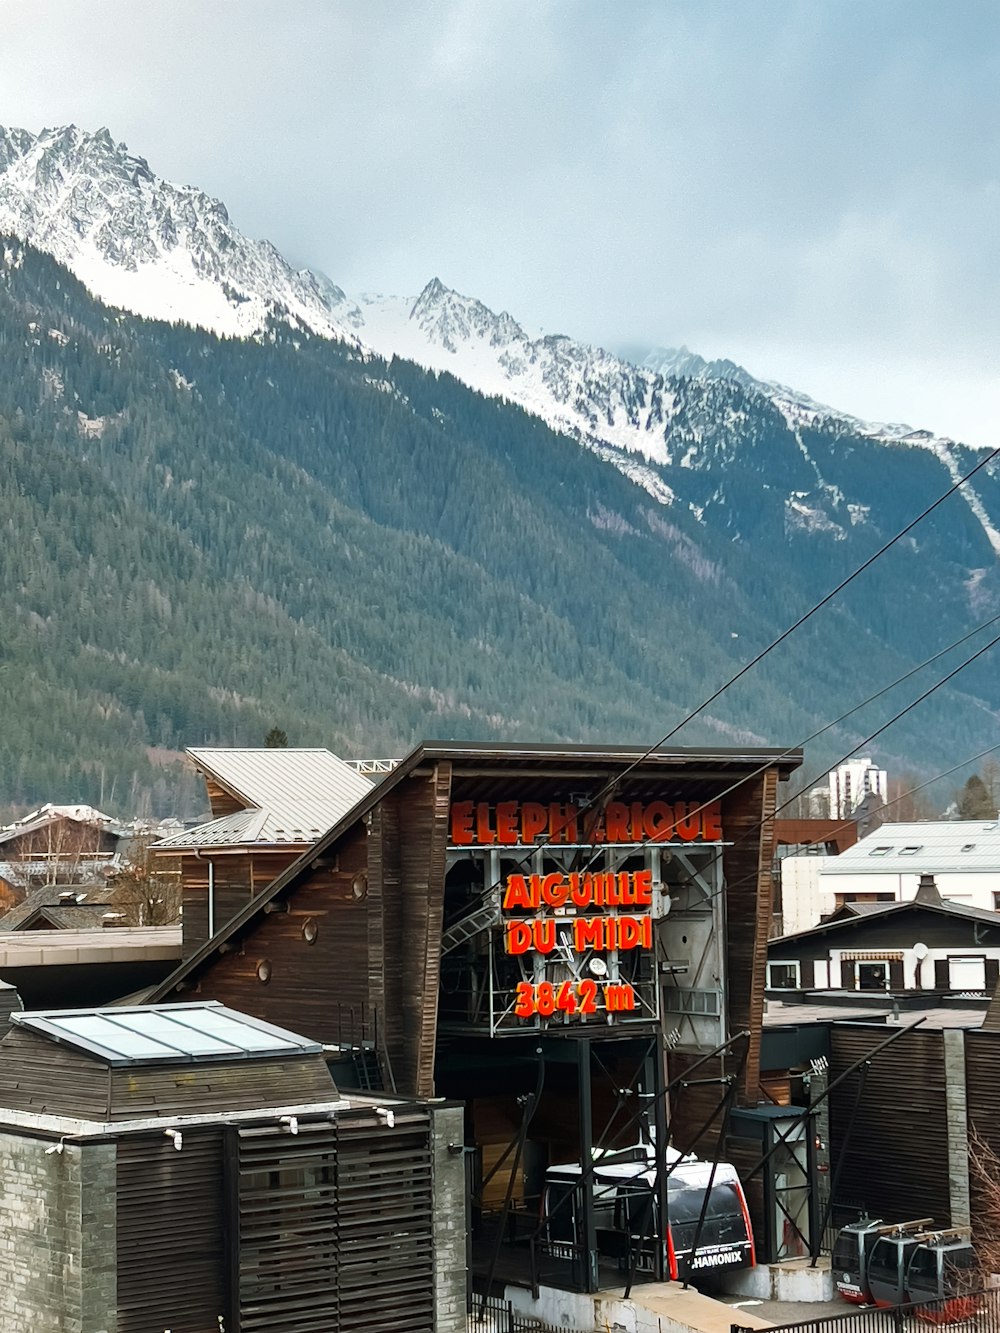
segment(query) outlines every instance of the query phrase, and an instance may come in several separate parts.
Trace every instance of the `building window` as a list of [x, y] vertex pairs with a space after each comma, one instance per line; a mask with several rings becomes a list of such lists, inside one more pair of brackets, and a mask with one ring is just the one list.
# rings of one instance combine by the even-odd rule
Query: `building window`
[[949, 988], [952, 990], [981, 992], [986, 990], [985, 958], [981, 956], [969, 956], [963, 957], [949, 956], [948, 963]]
[[892, 850], [892, 846], [878, 846], [870, 851], [869, 856], [872, 857], [883, 857], [888, 855]]
[[911, 856], [915, 855], [921, 851], [923, 845], [910, 845], [902, 847], [898, 855], [905, 856]]
[[993, 891], [993, 910], [1000, 912], [1000, 891]]
[[772, 989], [798, 989], [800, 984], [800, 964], [797, 960], [789, 962], [768, 962], [767, 967], [767, 988]]

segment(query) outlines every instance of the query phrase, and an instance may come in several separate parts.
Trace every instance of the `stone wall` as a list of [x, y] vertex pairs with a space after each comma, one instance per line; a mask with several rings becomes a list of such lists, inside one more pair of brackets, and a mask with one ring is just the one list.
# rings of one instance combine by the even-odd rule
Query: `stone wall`
[[467, 1333], [467, 1199], [464, 1152], [450, 1152], [449, 1145], [463, 1146], [464, 1140], [464, 1112], [461, 1106], [431, 1107], [434, 1187], [435, 1333]]
[[50, 1151], [54, 1142], [5, 1133], [0, 1134], [0, 1333], [114, 1333], [116, 1320], [115, 1145], [66, 1145], [63, 1151]]

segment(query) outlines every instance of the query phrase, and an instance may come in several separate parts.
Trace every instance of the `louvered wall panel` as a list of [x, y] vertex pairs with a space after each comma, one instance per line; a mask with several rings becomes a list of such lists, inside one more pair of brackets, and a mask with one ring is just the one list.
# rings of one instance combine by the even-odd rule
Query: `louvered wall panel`
[[223, 1219], [223, 1141], [221, 1129], [204, 1132], [185, 1131], [180, 1152], [163, 1135], [128, 1137], [119, 1141], [117, 1149], [117, 1267], [118, 1333], [219, 1333], [220, 1317], [228, 1328]]
[[[971, 1140], [976, 1136], [994, 1153], [1000, 1153], [1000, 1033], [992, 1029], [968, 1030], [964, 1033], [968, 1131]], [[976, 1239], [989, 1230], [996, 1210], [991, 1198], [994, 1192], [991, 1172], [976, 1169], [976, 1162], [979, 1152], [974, 1141], [970, 1143], [970, 1164], [969, 1181], [971, 1200], [971, 1215]]]
[[429, 1121], [427, 1115], [398, 1116], [394, 1129], [341, 1121], [338, 1125], [338, 1199], [340, 1222], [341, 1333], [432, 1333], [434, 1322], [433, 1190]]
[[336, 1141], [331, 1125], [301, 1127], [298, 1135], [275, 1129], [239, 1131], [238, 1170], [239, 1247], [238, 1254], [239, 1327], [242, 1333], [336, 1333], [340, 1329], [337, 1224]]
[[[831, 1159], [835, 1170], [840, 1169], [836, 1202], [866, 1208], [870, 1214], [890, 1222], [931, 1215], [937, 1225], [951, 1225], [943, 1032], [918, 1030], [902, 1036], [872, 1060], [845, 1154], [842, 1150], [855, 1103], [860, 1073], [850, 1075], [830, 1095]], [[831, 1032], [830, 1082], [891, 1035], [883, 1026], [833, 1024]]]
[[297, 1136], [275, 1128], [238, 1131], [237, 1183], [240, 1333], [432, 1333], [434, 1320], [433, 1199], [429, 1117], [421, 1114], [402, 1114], [392, 1129], [371, 1117], [339, 1120], [336, 1124], [300, 1125]]

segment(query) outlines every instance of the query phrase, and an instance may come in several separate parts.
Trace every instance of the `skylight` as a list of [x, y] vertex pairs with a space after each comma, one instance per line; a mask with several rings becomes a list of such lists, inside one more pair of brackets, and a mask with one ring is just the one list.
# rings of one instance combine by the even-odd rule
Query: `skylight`
[[93, 1009], [12, 1014], [12, 1021], [58, 1042], [69, 1044], [114, 1065], [272, 1057], [321, 1052], [321, 1045], [215, 1003]]
[[913, 845], [905, 846], [900, 850], [899, 855], [904, 856], [911, 856], [915, 855], [921, 851], [923, 844], [919, 845]]
[[869, 856], [874, 857], [888, 855], [892, 850], [891, 846], [885, 845], [887, 846], [879, 846], [873, 849], [869, 852]]
[[961, 847], [961, 853], [967, 853], [973, 851], [975, 848], [976, 844], [972, 843], [967, 843]]

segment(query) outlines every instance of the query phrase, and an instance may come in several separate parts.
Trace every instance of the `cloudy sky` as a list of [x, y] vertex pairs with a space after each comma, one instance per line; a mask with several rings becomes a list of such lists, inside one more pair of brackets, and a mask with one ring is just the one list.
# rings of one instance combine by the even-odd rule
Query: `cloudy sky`
[[321, 268], [348, 290], [415, 294], [432, 275], [538, 328], [613, 345], [684, 343], [707, 356], [727, 356], [861, 416], [912, 422], [980, 444], [1000, 444], [1000, 11], [992, 0], [341, 0], [0, 0], [0, 122], [35, 129], [71, 121], [90, 129], [106, 125], [160, 174], [220, 196], [243, 231], [270, 238], [293, 262]]

